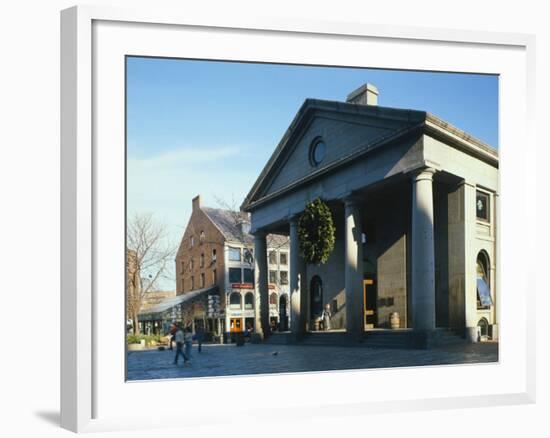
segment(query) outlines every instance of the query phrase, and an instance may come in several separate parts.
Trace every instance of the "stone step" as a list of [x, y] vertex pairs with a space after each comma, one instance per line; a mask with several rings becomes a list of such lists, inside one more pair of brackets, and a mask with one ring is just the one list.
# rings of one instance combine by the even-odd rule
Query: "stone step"
[[380, 348], [412, 348], [412, 338], [410, 332], [373, 332], [365, 332], [363, 345], [367, 347]]
[[312, 333], [308, 333], [300, 343], [302, 345], [310, 345], [321, 346], [325, 345], [330, 346], [347, 346], [357, 344], [357, 342], [352, 339], [344, 332], [314, 332]]
[[[299, 343], [299, 345], [310, 346], [352, 346], [380, 348], [415, 348], [416, 343], [413, 331], [405, 331], [397, 330], [395, 331], [376, 330], [365, 332], [361, 341], [351, 338], [344, 332], [309, 332]], [[467, 342], [452, 330], [442, 329], [438, 331], [437, 346], [456, 345]], [[292, 334], [288, 332], [281, 333], [275, 332], [265, 341], [266, 344], [279, 345], [292, 344], [294, 341]]]
[[274, 332], [276, 333], [273, 333], [266, 339], [264, 343], [268, 344], [277, 345], [283, 345], [292, 343], [292, 334], [290, 333], [280, 333]]

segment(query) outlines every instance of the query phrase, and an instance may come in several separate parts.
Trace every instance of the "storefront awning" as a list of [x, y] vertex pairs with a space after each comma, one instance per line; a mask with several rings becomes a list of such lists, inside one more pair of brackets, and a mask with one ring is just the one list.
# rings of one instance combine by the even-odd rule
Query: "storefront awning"
[[171, 319], [172, 310], [182, 305], [202, 296], [211, 294], [218, 293], [218, 285], [207, 288], [200, 289], [170, 298], [166, 299], [150, 308], [144, 311], [139, 313], [139, 321], [150, 321], [166, 319]]

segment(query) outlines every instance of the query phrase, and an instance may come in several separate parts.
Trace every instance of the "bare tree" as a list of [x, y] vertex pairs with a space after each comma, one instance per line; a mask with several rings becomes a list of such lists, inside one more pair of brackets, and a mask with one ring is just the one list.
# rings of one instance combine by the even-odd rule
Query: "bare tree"
[[134, 334], [140, 334], [138, 316], [145, 298], [148, 293], [155, 290], [159, 281], [170, 277], [170, 268], [173, 262], [175, 251], [175, 247], [168, 242], [166, 227], [155, 222], [151, 214], [136, 214], [127, 222], [127, 306], [128, 316], [133, 320]]
[[203, 313], [205, 310], [205, 305], [200, 298], [196, 298], [188, 302], [183, 305], [181, 309], [181, 321], [184, 327], [191, 326], [194, 321], [196, 313]]

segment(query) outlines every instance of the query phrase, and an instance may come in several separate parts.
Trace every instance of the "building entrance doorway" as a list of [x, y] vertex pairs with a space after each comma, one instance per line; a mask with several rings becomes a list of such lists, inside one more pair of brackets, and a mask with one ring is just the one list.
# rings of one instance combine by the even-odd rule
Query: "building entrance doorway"
[[322, 281], [320, 277], [316, 275], [312, 279], [310, 285], [310, 310], [311, 330], [319, 330], [319, 321], [321, 317], [323, 310], [323, 292]]
[[366, 330], [374, 328], [377, 320], [377, 297], [375, 281], [371, 278], [363, 279], [364, 297], [364, 329]]
[[279, 300], [279, 331], [286, 331], [288, 330], [288, 326], [287, 301], [287, 294], [282, 294]]
[[230, 332], [233, 333], [238, 333], [243, 331], [242, 322], [242, 318], [231, 318], [230, 321]]

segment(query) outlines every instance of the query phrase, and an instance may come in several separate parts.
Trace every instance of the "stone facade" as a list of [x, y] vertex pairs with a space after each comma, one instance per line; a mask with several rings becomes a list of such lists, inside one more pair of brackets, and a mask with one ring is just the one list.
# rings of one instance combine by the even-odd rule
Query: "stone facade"
[[[336, 226], [336, 246], [327, 263], [320, 266], [307, 265], [298, 257], [292, 258], [291, 271], [292, 315], [297, 335], [315, 328], [312, 322], [312, 297], [321, 290], [323, 305], [329, 304], [333, 310], [333, 328], [340, 328], [355, 336], [371, 329], [399, 328], [412, 329], [426, 340], [439, 328], [454, 329], [473, 341], [492, 337], [497, 340], [497, 285], [495, 281], [498, 186], [498, 154], [494, 149], [455, 127], [426, 112], [377, 107], [375, 96], [360, 96], [377, 88], [365, 86], [350, 95], [354, 99], [347, 103], [307, 99], [304, 103], [243, 203], [242, 209], [251, 213], [252, 231], [259, 236], [274, 233], [290, 235], [291, 252], [298, 249], [297, 234], [293, 230], [297, 219], [308, 203], [320, 196], [331, 208]], [[266, 289], [265, 278], [260, 278], [257, 285], [260, 294]], [[322, 152], [317, 154], [315, 147], [323, 142]], [[260, 239], [256, 243], [259, 249], [265, 244]]]

